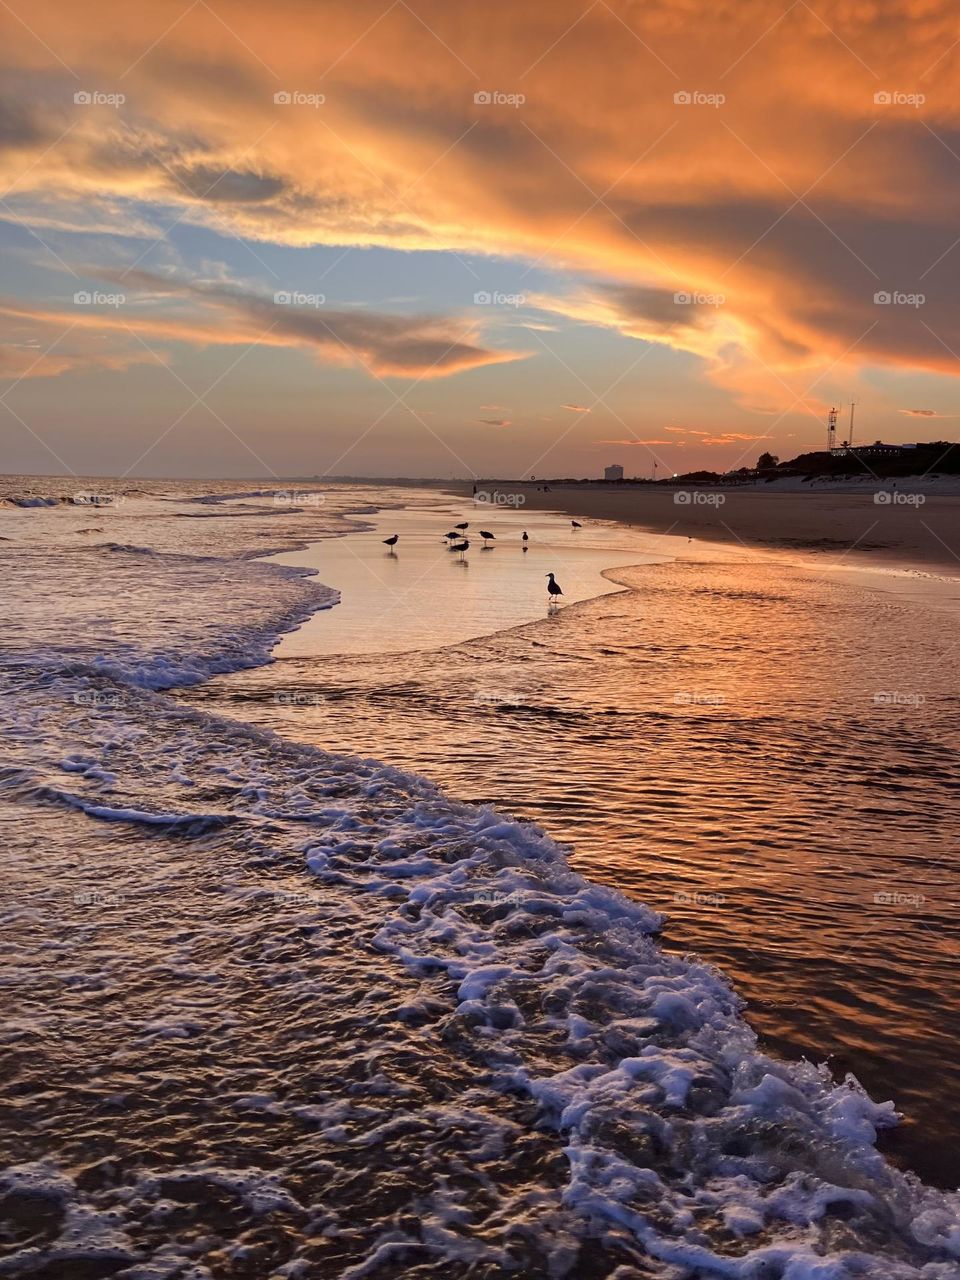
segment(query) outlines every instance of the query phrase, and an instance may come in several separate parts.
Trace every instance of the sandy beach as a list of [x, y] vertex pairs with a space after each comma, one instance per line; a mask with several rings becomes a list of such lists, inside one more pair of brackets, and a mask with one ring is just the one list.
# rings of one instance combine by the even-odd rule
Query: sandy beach
[[[769, 1274], [841, 1280], [954, 1280], [958, 1118], [945, 1091], [960, 1026], [955, 980], [955, 805], [948, 762], [956, 713], [942, 674], [956, 665], [956, 600], [932, 609], [913, 590], [953, 592], [952, 581], [870, 584], [808, 571], [789, 553], [712, 545], [589, 519], [574, 533], [566, 516], [387, 483], [238, 488], [234, 481], [95, 481], [95, 515], [51, 477], [0, 485], [0, 526], [9, 614], [0, 660], [4, 761], [4, 1065], [18, 1108], [0, 1143], [0, 1272], [14, 1280], [291, 1277], [655, 1277], [660, 1280]], [[443, 533], [466, 524], [468, 555], [449, 550]], [[566, 596], [552, 609], [543, 583], [554, 569]]]
[[[872, 482], [870, 486], [831, 486], [830, 491], [796, 492], [770, 486], [725, 489], [553, 484], [547, 492], [539, 485], [498, 483], [500, 493], [522, 496], [524, 508], [563, 510], [575, 518], [615, 520], [655, 532], [685, 535], [698, 540], [819, 553], [831, 557], [853, 557], [855, 562], [889, 562], [954, 575], [960, 573], [960, 493], [950, 491], [954, 484], [898, 484], [896, 491]], [[493, 482], [480, 482], [480, 491], [493, 491]]]

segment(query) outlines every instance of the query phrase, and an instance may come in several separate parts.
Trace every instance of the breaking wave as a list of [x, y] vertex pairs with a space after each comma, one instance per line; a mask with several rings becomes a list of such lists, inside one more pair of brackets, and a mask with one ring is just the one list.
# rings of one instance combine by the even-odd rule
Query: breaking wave
[[[177, 556], [119, 545], [71, 552], [67, 581], [61, 554], [21, 550], [8, 568], [31, 602], [4, 652], [2, 800], [11, 818], [10, 893], [3, 911], [5, 985], [12, 1012], [1, 1033], [12, 1079], [0, 1196], [0, 1276], [46, 1280], [252, 1280], [261, 1277], [608, 1277], [612, 1280], [956, 1280], [960, 1275], [960, 1201], [890, 1167], [874, 1147], [877, 1130], [896, 1121], [892, 1103], [874, 1103], [851, 1077], [838, 1085], [823, 1067], [782, 1062], [762, 1052], [724, 975], [695, 958], [668, 956], [658, 946], [656, 913], [571, 871], [564, 852], [541, 828], [448, 797], [426, 780], [371, 761], [335, 756], [179, 705], [155, 691], [266, 660], [275, 635], [336, 595], [298, 571], [241, 559]], [[37, 589], [58, 575], [67, 595]]]

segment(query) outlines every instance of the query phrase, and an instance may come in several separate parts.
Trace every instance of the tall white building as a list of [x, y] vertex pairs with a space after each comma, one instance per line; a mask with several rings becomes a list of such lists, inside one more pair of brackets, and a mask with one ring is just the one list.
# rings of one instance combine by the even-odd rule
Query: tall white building
[[621, 481], [624, 477], [624, 470], [623, 465], [615, 464], [606, 467], [604, 471], [604, 480], [609, 482], [612, 481]]

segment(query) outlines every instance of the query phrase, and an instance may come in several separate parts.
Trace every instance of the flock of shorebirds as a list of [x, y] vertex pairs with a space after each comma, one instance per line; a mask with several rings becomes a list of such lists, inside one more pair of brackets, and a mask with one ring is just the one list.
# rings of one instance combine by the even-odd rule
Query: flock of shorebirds
[[[462, 562], [470, 544], [467, 534], [470, 522], [463, 522], [456, 525], [454, 529], [445, 534], [444, 538], [449, 550], [458, 553]], [[552, 604], [564, 593], [556, 580], [553, 572], [546, 574], [547, 580], [548, 601]], [[491, 531], [478, 530], [484, 549], [489, 549], [491, 543], [497, 540]], [[399, 534], [394, 534], [382, 540], [392, 554], [399, 540]], [[524, 530], [521, 535], [522, 548], [525, 553], [528, 549], [530, 535]], [[571, 527], [573, 531], [582, 528], [582, 523], [571, 519]]]

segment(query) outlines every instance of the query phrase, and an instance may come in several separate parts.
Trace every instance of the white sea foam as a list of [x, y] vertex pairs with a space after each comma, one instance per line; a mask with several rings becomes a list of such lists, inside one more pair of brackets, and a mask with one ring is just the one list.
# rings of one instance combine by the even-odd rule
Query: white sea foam
[[[452, 802], [423, 780], [377, 764], [326, 757], [195, 713], [169, 713], [156, 695], [133, 693], [123, 706], [83, 703], [84, 749], [68, 759], [58, 787], [21, 776], [18, 787], [42, 803], [63, 804], [110, 823], [189, 827], [205, 815], [185, 800], [219, 774], [233, 780], [228, 814], [237, 831], [279, 832], [280, 848], [298, 847], [313, 879], [378, 922], [370, 936], [389, 973], [406, 973], [420, 994], [397, 1005], [395, 1026], [406, 1029], [393, 1045], [383, 1023], [370, 1023], [371, 1051], [381, 1061], [400, 1049], [430, 1062], [432, 1038], [443, 1028], [478, 1073], [475, 1099], [441, 1100], [426, 1108], [452, 1127], [444, 1160], [473, 1160], [457, 1132], [472, 1127], [485, 1149], [515, 1140], [491, 1114], [495, 1098], [526, 1098], [534, 1108], [535, 1130], [551, 1137], [568, 1170], [560, 1188], [528, 1186], [555, 1217], [530, 1227], [530, 1240], [547, 1276], [576, 1275], [579, 1243], [619, 1238], [621, 1250], [654, 1260], [652, 1274], [664, 1277], [809, 1277], [813, 1280], [956, 1280], [960, 1250], [958, 1199], [926, 1188], [889, 1167], [873, 1146], [877, 1130], [894, 1121], [893, 1107], [872, 1102], [852, 1079], [837, 1086], [821, 1068], [777, 1061], [760, 1050], [723, 975], [703, 963], [665, 955], [654, 942], [660, 919], [646, 907], [572, 873], [560, 848], [541, 831], [492, 811]], [[345, 1095], [309, 1105], [266, 1091], [238, 1093], [229, 1104], [237, 1114], [308, 1124], [330, 1148], [377, 1150], [421, 1129], [427, 1114], [386, 1078], [373, 1106]], [[454, 1266], [484, 1262], [509, 1269], [511, 1255], [488, 1224], [481, 1239], [445, 1195], [439, 1170], [438, 1197], [414, 1234], [383, 1224], [364, 1257], [341, 1274], [373, 1275], [387, 1256], [399, 1262], [425, 1247]], [[117, 1228], [135, 1236], [141, 1213], [157, 1213], [175, 1183], [227, 1188], [222, 1170], [194, 1166], [138, 1178]], [[77, 1222], [100, 1231], [98, 1208], [53, 1168], [34, 1175], [68, 1203], [67, 1228], [46, 1254], [77, 1246]], [[228, 1187], [255, 1217], [290, 1210], [295, 1198], [280, 1174], [265, 1185], [247, 1168]], [[138, 1041], [203, 1041], [209, 1030], [203, 1004], [142, 1023]], [[32, 704], [35, 735], [53, 740], [68, 686], [87, 679], [66, 676]], [[270, 986], [287, 966], [262, 953], [258, 978]], [[309, 983], [301, 999], [322, 1008], [323, 987]], [[194, 783], [185, 795], [169, 770], [174, 749], [177, 771]], [[511, 1209], [502, 1202], [500, 1231], [509, 1231]], [[360, 1006], [369, 993], [358, 985], [353, 997]]]
[[[6, 602], [10, 612], [4, 638], [4, 665], [19, 662], [56, 669], [79, 662], [124, 684], [156, 689], [195, 684], [213, 675], [267, 662], [277, 636], [317, 610], [335, 605], [340, 593], [319, 583], [309, 571], [255, 561], [159, 553], [148, 548], [110, 543], [103, 546], [75, 550], [67, 559], [57, 550], [21, 549], [0, 553], [7, 561]], [[130, 603], [114, 612], [113, 602], [123, 597]]]
[[[50, 1153], [0, 1172], [0, 1212], [16, 1224], [47, 1203], [47, 1232], [0, 1258], [0, 1276], [52, 1275], [85, 1261], [130, 1280], [206, 1279], [240, 1256], [237, 1232], [279, 1221], [286, 1251], [269, 1274], [422, 1275], [421, 1263], [453, 1275], [652, 1276], [662, 1280], [959, 1280], [960, 1201], [890, 1167], [874, 1147], [877, 1131], [895, 1120], [894, 1109], [809, 1063], [786, 1064], [761, 1051], [726, 980], [713, 967], [659, 950], [657, 913], [571, 871], [563, 850], [538, 828], [448, 798], [425, 780], [376, 763], [326, 755], [178, 706], [152, 691], [265, 659], [273, 636], [305, 610], [334, 602], [315, 581], [267, 565], [111, 548], [72, 557], [69, 604], [40, 597], [36, 583], [58, 566], [40, 555], [6, 665], [12, 692], [3, 702], [11, 764], [2, 781], [26, 847], [48, 812], [89, 842], [119, 841], [102, 865], [126, 870], [135, 885], [209, 873], [215, 848], [216, 889], [230, 909], [212, 918], [204, 905], [162, 935], [170, 977], [157, 1006], [125, 1008], [124, 883], [94, 920], [82, 916], [42, 944], [57, 958], [72, 1037], [85, 1029], [84, 991], [105, 991], [127, 1020], [87, 1093], [98, 1134], [115, 1108], [124, 1135], [125, 1054], [194, 1045], [231, 1076], [214, 1035], [233, 1037], [241, 1001], [264, 992], [264, 1018], [293, 1002], [260, 1056], [283, 1061], [275, 1076], [247, 1064], [209, 1105], [222, 1105], [242, 1168], [207, 1159], [179, 1163], [152, 1150], [112, 1171], [74, 1177], [69, 1149], [57, 1152], [57, 1126], [38, 1130]], [[316, 1271], [318, 1238], [343, 1248], [340, 1270]], [[153, 1065], [153, 1107], [180, 1086], [181, 1063], [166, 1081]], [[273, 1169], [244, 1154], [264, 1147], [243, 1125], [266, 1125]], [[297, 1076], [335, 1080], [340, 1064], [362, 1070], [298, 1094]], [[17, 990], [39, 979], [32, 953], [17, 966]], [[323, 900], [287, 908], [282, 896], [314, 887]], [[139, 599], [133, 618], [104, 613], [111, 600]], [[314, 951], [290, 956], [293, 937], [321, 933]], [[372, 1219], [379, 1176], [392, 1205]], [[227, 1227], [199, 1229], [207, 1212], [226, 1214]], [[301, 1048], [314, 1023], [329, 1029], [326, 1040]], [[8, 915], [18, 925], [35, 908], [17, 900]], [[436, 1059], [457, 1079], [453, 1091], [435, 1076]], [[38, 1030], [27, 1019], [9, 1032], [17, 1040]], [[239, 1004], [224, 1003], [241, 968]], [[348, 1062], [337, 1031], [352, 1026]], [[94, 1034], [113, 1035], [98, 1007]], [[261, 879], [232, 884], [251, 865]], [[77, 1115], [58, 1121], [73, 1140]]]

